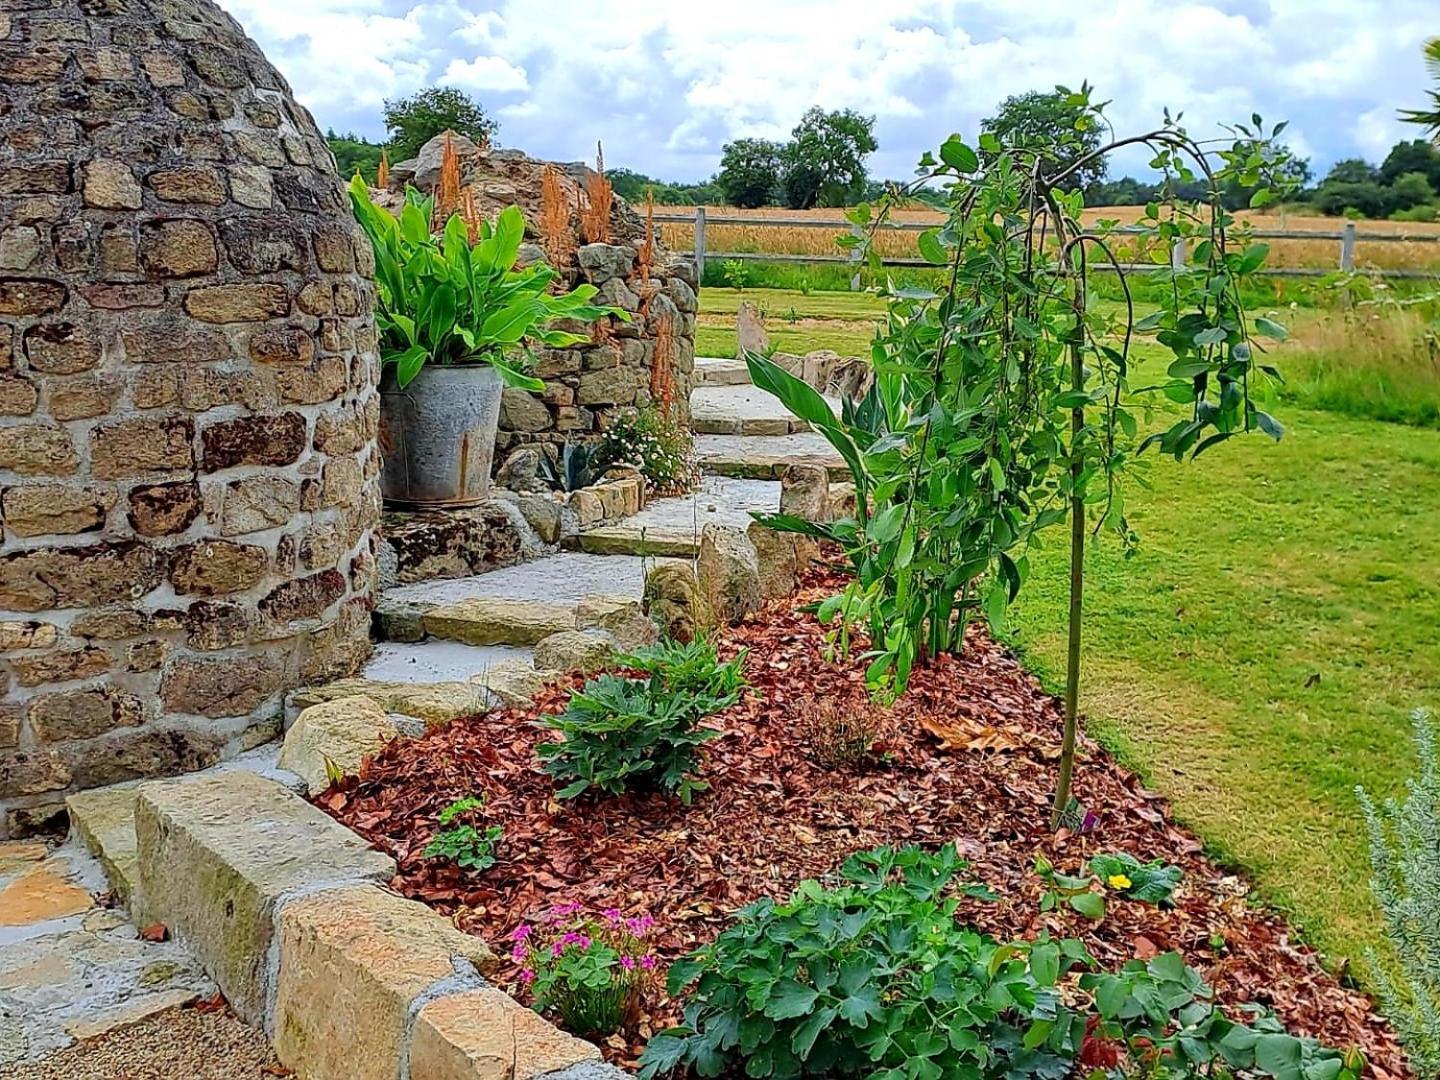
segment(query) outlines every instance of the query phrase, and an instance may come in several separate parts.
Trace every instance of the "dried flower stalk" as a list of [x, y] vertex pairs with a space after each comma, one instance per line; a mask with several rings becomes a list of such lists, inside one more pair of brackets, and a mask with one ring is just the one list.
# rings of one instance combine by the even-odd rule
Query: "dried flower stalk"
[[608, 243], [610, 238], [609, 226], [613, 197], [613, 188], [604, 175], [603, 147], [597, 142], [596, 170], [586, 179], [586, 189], [588, 204], [581, 212], [581, 233], [587, 243]]
[[542, 172], [540, 205], [537, 226], [550, 263], [557, 268], [565, 265], [573, 254], [575, 246], [575, 238], [571, 226], [571, 215], [558, 169], [553, 165], [546, 165]]
[[675, 398], [674, 359], [674, 328], [673, 319], [669, 314], [660, 316], [656, 321], [651, 368], [650, 390], [652, 399], [656, 402], [665, 416], [669, 417]]
[[447, 131], [443, 145], [440, 171], [435, 194], [434, 215], [434, 227], [440, 228], [459, 207], [461, 200], [461, 182], [458, 156], [455, 150], [452, 135]]
[[390, 165], [388, 159], [388, 152], [382, 149], [380, 160], [377, 171], [376, 186], [381, 189], [387, 189], [389, 185], [390, 173]]

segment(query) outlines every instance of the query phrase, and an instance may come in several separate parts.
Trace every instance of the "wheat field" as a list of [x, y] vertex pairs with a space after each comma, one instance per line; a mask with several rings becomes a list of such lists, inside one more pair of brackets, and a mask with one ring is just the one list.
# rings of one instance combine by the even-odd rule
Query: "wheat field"
[[[798, 211], [773, 208], [743, 209], [725, 206], [707, 206], [708, 217], [837, 222], [835, 231], [811, 225], [731, 224], [706, 223], [706, 253], [722, 252], [821, 255], [843, 255], [834, 239], [850, 228], [837, 209]], [[1357, 270], [1440, 271], [1440, 223], [1359, 221], [1354, 263]], [[1274, 268], [1336, 269], [1339, 265], [1340, 241], [1330, 237], [1265, 239], [1271, 250], [1266, 264]], [[1257, 229], [1339, 234], [1344, 219], [1297, 213], [1260, 213], [1241, 211], [1236, 216]], [[884, 231], [878, 236], [877, 247], [886, 257], [917, 257], [916, 232]], [[692, 223], [662, 222], [662, 241], [673, 250], [693, 250], [694, 231]], [[1128, 224], [1141, 219], [1145, 209], [1140, 206], [1094, 208], [1086, 212], [1087, 221], [1109, 219]], [[1165, 261], [1146, 237], [1128, 239], [1120, 256], [1137, 261]], [[907, 209], [893, 213], [898, 222], [939, 223], [943, 216], [931, 210]], [[695, 207], [664, 207], [662, 213], [693, 215]]]

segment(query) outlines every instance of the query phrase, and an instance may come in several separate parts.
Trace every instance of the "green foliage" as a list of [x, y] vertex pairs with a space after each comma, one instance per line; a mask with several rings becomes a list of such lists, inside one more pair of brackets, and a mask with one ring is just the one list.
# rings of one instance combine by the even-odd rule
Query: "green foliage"
[[1436, 85], [1427, 92], [1431, 100], [1430, 107], [1416, 110], [1402, 110], [1401, 117], [1405, 121], [1417, 124], [1424, 128], [1434, 141], [1440, 142], [1440, 36], [1427, 41], [1423, 48], [1425, 63], [1430, 76]]
[[724, 194], [726, 202], [739, 207], [752, 208], [771, 204], [779, 187], [783, 146], [771, 140], [744, 138], [723, 145], [720, 169], [716, 181]]
[[1403, 175], [1418, 172], [1425, 176], [1433, 189], [1440, 190], [1440, 148], [1429, 140], [1418, 139], [1396, 143], [1391, 149], [1378, 170], [1381, 183], [1392, 185]]
[[696, 462], [693, 436], [690, 430], [673, 416], [652, 404], [642, 408], [625, 410], [612, 418], [601, 439], [600, 456], [612, 464], [629, 464], [639, 469], [649, 488], [665, 496], [688, 492], [699, 480], [699, 469]]
[[1126, 851], [1112, 854], [1098, 854], [1090, 860], [1089, 869], [1107, 888], [1126, 898], [1158, 906], [1171, 906], [1171, 898], [1182, 877], [1181, 869], [1157, 859], [1143, 864]]
[[[1293, 1039], [1268, 1020], [1252, 1028], [1232, 1023], [1216, 1008], [1202, 979], [1174, 953], [1126, 966], [1117, 976], [1101, 975], [1080, 941], [1040, 938], [1007, 944], [956, 923], [953, 881], [966, 865], [949, 846], [932, 855], [912, 847], [861, 852], [846, 861], [833, 888], [806, 880], [784, 903], [765, 898], [747, 907], [714, 942], [671, 966], [668, 983], [673, 997], [693, 985], [681, 1025], [654, 1036], [641, 1057], [641, 1080], [684, 1066], [702, 1077], [743, 1073], [754, 1078], [863, 1077], [869, 1080], [934, 1080], [955, 1075], [980, 1080], [1061, 1080], [1090, 1060], [1096, 1040], [1115, 1045], [1113, 1064], [1185, 1075], [1201, 1074], [1212, 1060], [1287, 1080], [1357, 1080], [1361, 1061], [1347, 1063], [1309, 1040]], [[1062, 994], [1058, 986], [1076, 968], [1091, 995]], [[970, 886], [959, 891], [986, 896], [985, 890]]]
[[1407, 783], [1407, 796], [1377, 805], [1363, 788], [1356, 789], [1370, 834], [1371, 888], [1384, 916], [1386, 932], [1394, 948], [1395, 965], [1383, 963], [1372, 950], [1370, 960], [1387, 1016], [1402, 1040], [1411, 1067], [1421, 1080], [1431, 1080], [1440, 1075], [1440, 755], [1430, 714], [1422, 709], [1413, 713], [1414, 739], [1420, 766], [1419, 774]]
[[[1100, 149], [1102, 129], [1084, 91], [1076, 94], [1063, 87], [1048, 92], [1032, 91], [1007, 97], [999, 105], [994, 116], [981, 121], [981, 131], [993, 134], [1003, 148], [1037, 150], [1049, 162], [1062, 169]], [[1104, 180], [1108, 166], [1103, 156], [1098, 156], [1080, 165], [1072, 174], [1071, 186], [1088, 187]]]
[[558, 296], [549, 290], [557, 272], [540, 262], [519, 270], [514, 267], [526, 224], [518, 207], [506, 207], [493, 222], [481, 221], [478, 241], [472, 245], [465, 222], [456, 214], [446, 223], [442, 240], [431, 235], [432, 201], [407, 187], [405, 205], [398, 219], [372, 202], [363, 180], [355, 178], [349, 188], [354, 211], [375, 250], [377, 299], [376, 316], [382, 365], [402, 388], [412, 381], [425, 364], [491, 364], [508, 384], [540, 393], [543, 383], [520, 372], [515, 353], [528, 350], [529, 339], [557, 348], [588, 341], [585, 336], [547, 328], [548, 323], [561, 318], [591, 321], [610, 314], [628, 320], [626, 313], [590, 303], [598, 289], [587, 283]]
[[490, 144], [498, 130], [498, 125], [473, 98], [459, 89], [451, 87], [429, 87], [405, 98], [384, 101], [383, 117], [390, 139], [389, 145], [393, 162], [415, 157], [426, 142], [449, 129], [480, 145]]
[[[1042, 151], [1007, 151], [991, 133], [974, 148], [955, 136], [921, 162], [922, 181], [943, 182], [949, 209], [945, 225], [919, 234], [920, 253], [946, 276], [932, 289], [881, 285], [888, 314], [870, 349], [876, 381], [865, 399], [835, 417], [819, 393], [762, 356], [747, 357], [752, 379], [829, 441], [848, 465], [857, 493], [857, 518], [824, 525], [773, 516], [767, 524], [832, 540], [846, 550], [856, 579], [819, 609], [822, 621], [837, 622], [836, 640], [843, 650], [855, 625], [869, 631], [869, 684], [881, 693], [902, 693], [917, 662], [961, 647], [966, 623], [982, 615], [998, 627], [1029, 574], [1028, 551], [1048, 527], [1070, 520], [1082, 546], [1086, 526], [1104, 527], [1133, 544], [1122, 481], [1137, 455], [1152, 446], [1180, 461], [1251, 430], [1279, 439], [1282, 427], [1251, 400], [1251, 384], [1275, 371], [1261, 362], [1262, 341], [1286, 336], [1276, 321], [1246, 314], [1242, 283], [1263, 267], [1267, 246], [1249, 242], [1218, 199], [1227, 181], [1254, 187], [1286, 165], [1268, 138], [1241, 125], [1230, 148], [1209, 156], [1172, 122], [1149, 134], [1156, 166], [1179, 183], [1192, 183], [1199, 169], [1214, 193], [1206, 206], [1171, 197], [1147, 206], [1145, 220], [1165, 250], [1179, 237], [1193, 245], [1193, 264], [1176, 273], [1164, 265], [1153, 273], [1169, 287], [1154, 292], [1155, 307], [1142, 317], [1089, 303], [1087, 261], [1110, 261], [1114, 222], [1081, 226], [1082, 196], [1064, 191], [1065, 173], [1049, 174]], [[1165, 379], [1133, 387], [1130, 381], [1130, 344], [1137, 335], [1150, 335], [1170, 356]], [[871, 233], [859, 242], [876, 277], [884, 272], [870, 238], [897, 203], [889, 198], [877, 210], [859, 206], [850, 217]], [[1146, 437], [1138, 429], [1156, 398], [1188, 405], [1188, 414]], [[1064, 255], [1041, 232], [1064, 239]]]
[[484, 805], [483, 797], [469, 796], [453, 801], [440, 813], [439, 822], [443, 829], [434, 836], [424, 851], [425, 858], [446, 859], [465, 869], [480, 871], [488, 869], [495, 864], [495, 847], [503, 835], [502, 826], [477, 827], [475, 823]]
[[1095, 879], [1092, 875], [1077, 876], [1060, 873], [1044, 856], [1036, 855], [1035, 872], [1046, 883], [1046, 891], [1042, 894], [1039, 906], [1041, 911], [1050, 912], [1064, 904], [1085, 917], [1097, 921], [1103, 919], [1106, 913], [1106, 902], [1104, 896], [1092, 890]]
[[540, 475], [553, 490], [564, 492], [573, 492], [600, 482], [607, 470], [615, 463], [601, 452], [601, 445], [597, 443], [567, 443], [562, 447], [558, 463], [542, 452], [540, 459]]
[[695, 792], [707, 789], [709, 784], [694, 777], [697, 748], [720, 733], [700, 726], [700, 721], [738, 701], [743, 682], [741, 657], [722, 665], [709, 642], [698, 641], [689, 645], [667, 642], [617, 659], [618, 665], [646, 672], [646, 680], [603, 674], [572, 695], [564, 714], [542, 718], [538, 725], [561, 734], [562, 741], [538, 743], [537, 750], [547, 773], [566, 785], [557, 792], [559, 798], [572, 798], [594, 788], [608, 794], [619, 794], [632, 787], [657, 787], [677, 794], [688, 806]]
[[600, 919], [586, 914], [574, 903], [555, 908], [538, 927], [522, 923], [512, 934], [512, 961], [522, 965], [521, 978], [530, 985], [536, 1010], [555, 1014], [564, 1029], [580, 1036], [605, 1037], [617, 1031], [637, 1011], [658, 962], [642, 940], [650, 925], [649, 917], [625, 919], [613, 908]]
[[746, 261], [738, 259], [726, 259], [719, 265], [725, 284], [739, 292], [743, 292], [750, 278], [750, 269]]
[[371, 184], [375, 181], [384, 148], [382, 144], [371, 143], [354, 133], [338, 134], [331, 129], [326, 136], [327, 142], [336, 160], [337, 171], [342, 178], [348, 179], [358, 172]]
[[873, 133], [875, 118], [863, 116], [849, 109], [827, 112], [817, 106], [806, 111], [792, 133], [792, 138], [782, 151], [781, 183], [787, 206], [793, 209], [848, 206], [859, 200], [866, 186], [865, 159], [879, 147]]

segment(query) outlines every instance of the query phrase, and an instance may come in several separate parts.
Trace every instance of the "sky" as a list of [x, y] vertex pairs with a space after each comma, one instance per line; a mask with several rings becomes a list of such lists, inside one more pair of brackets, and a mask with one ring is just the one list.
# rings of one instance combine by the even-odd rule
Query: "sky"
[[[716, 171], [723, 143], [741, 137], [784, 139], [807, 107], [850, 108], [875, 117], [879, 149], [869, 162], [871, 176], [909, 178], [920, 155], [956, 131], [970, 137], [1005, 95], [1090, 80], [1121, 136], [1155, 127], [1166, 107], [1184, 113], [1184, 124], [1197, 138], [1219, 134], [1219, 125], [1259, 113], [1268, 123], [1288, 119], [1287, 140], [1320, 176], [1337, 159], [1358, 156], [1378, 162], [1394, 142], [1420, 133], [1397, 119], [1396, 109], [1424, 105], [1423, 39], [1440, 34], [1438, 0], [1116, 0], [970, 0], [954, 4], [918, 0], [728, 0], [724, 3], [624, 0], [218, 0], [262, 47], [322, 127], [383, 138], [382, 103], [438, 83], [470, 92], [500, 121], [499, 143], [550, 160], [592, 159], [597, 139], [604, 142], [606, 162], [672, 181], [702, 180]], [[1110, 175], [1143, 172], [1143, 157], [1113, 161]]]

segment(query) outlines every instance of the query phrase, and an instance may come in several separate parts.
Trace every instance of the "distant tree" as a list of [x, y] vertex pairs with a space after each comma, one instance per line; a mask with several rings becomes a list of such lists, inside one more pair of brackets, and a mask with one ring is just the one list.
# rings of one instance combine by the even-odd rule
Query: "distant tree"
[[1401, 110], [1401, 116], [1404, 121], [1418, 124], [1427, 130], [1433, 141], [1440, 143], [1440, 36], [1426, 42], [1423, 49], [1426, 67], [1437, 86], [1427, 92], [1431, 100], [1430, 107], [1417, 110]]
[[1387, 216], [1391, 209], [1391, 191], [1374, 181], [1358, 182], [1334, 181], [1327, 178], [1316, 190], [1310, 203], [1324, 214], [1337, 215], [1352, 211], [1369, 218], [1379, 218]]
[[875, 118], [863, 116], [849, 109], [827, 112], [816, 106], [807, 111], [792, 132], [792, 139], [783, 150], [781, 182], [787, 206], [798, 210], [819, 206], [834, 207], [850, 205], [859, 200], [866, 185], [865, 158], [879, 147], [873, 132]]
[[606, 177], [611, 184], [613, 192], [630, 203], [644, 202], [647, 190], [654, 190], [665, 186], [663, 182], [644, 174], [625, 168], [612, 168], [606, 170]]
[[1324, 178], [1324, 183], [1379, 183], [1379, 171], [1372, 165], [1360, 158], [1348, 158], [1336, 162]]
[[390, 138], [390, 152], [393, 161], [415, 157], [423, 145], [435, 136], [449, 129], [465, 136], [478, 144], [489, 144], [498, 130], [498, 125], [475, 100], [461, 90], [451, 87], [431, 87], [404, 98], [385, 101], [383, 116]]
[[337, 171], [343, 179], [348, 180], [358, 170], [370, 184], [375, 181], [383, 145], [378, 143], [372, 143], [352, 132], [340, 134], [331, 129], [326, 134], [327, 141], [336, 160]]
[[1392, 185], [1402, 176], [1408, 173], [1422, 173], [1433, 187], [1440, 191], [1440, 148], [1428, 140], [1417, 139], [1398, 143], [1391, 149], [1380, 167], [1379, 178], [1383, 184]]
[[772, 203], [780, 185], [782, 146], [775, 142], [761, 139], [744, 138], [725, 144], [722, 149], [721, 165], [716, 180], [727, 202], [739, 207], [754, 208]]
[[1420, 172], [1409, 172], [1397, 178], [1390, 188], [1389, 208], [1390, 212], [1408, 210], [1417, 206], [1428, 204], [1434, 201], [1436, 192], [1426, 175]]
[[[1092, 110], [1087, 108], [1084, 97], [1072, 94], [1063, 87], [1050, 92], [1032, 91], [1008, 97], [1000, 103], [994, 116], [982, 121], [981, 130], [996, 135], [1005, 147], [1044, 151], [1059, 172], [1080, 157], [1100, 147], [1101, 135]], [[1073, 187], [1088, 188], [1104, 180], [1107, 170], [1104, 159], [1097, 159], [1076, 170]]]

